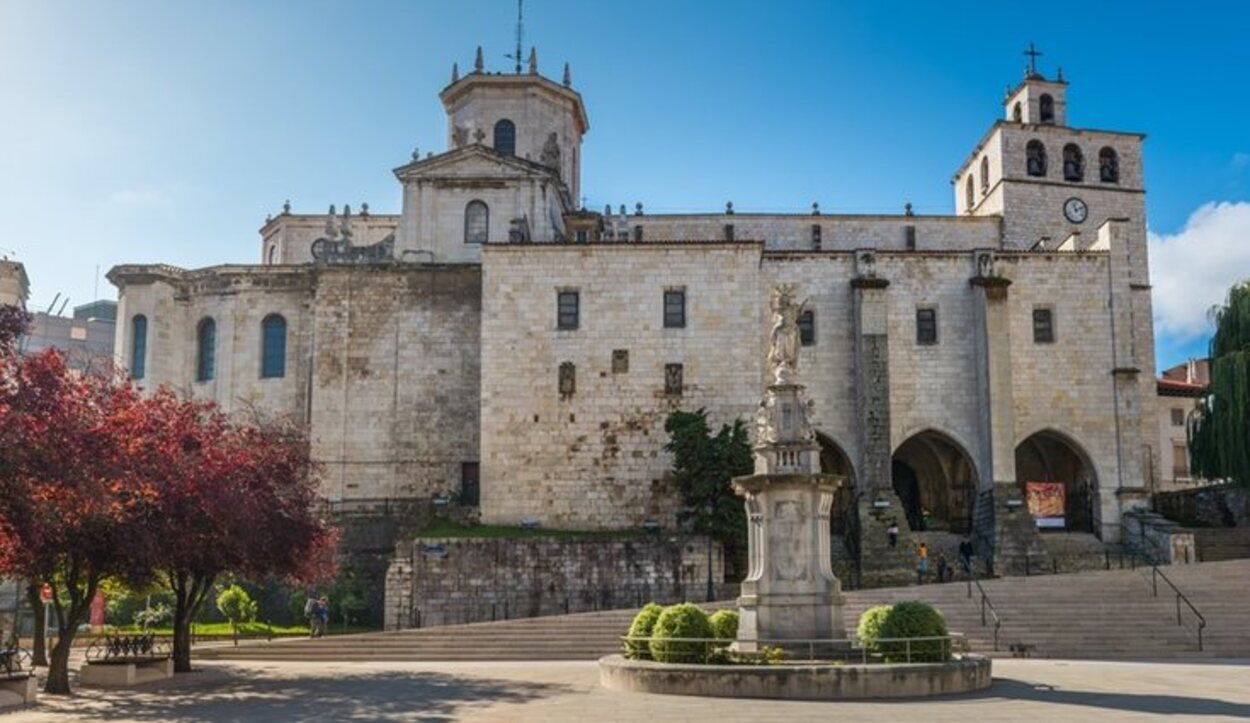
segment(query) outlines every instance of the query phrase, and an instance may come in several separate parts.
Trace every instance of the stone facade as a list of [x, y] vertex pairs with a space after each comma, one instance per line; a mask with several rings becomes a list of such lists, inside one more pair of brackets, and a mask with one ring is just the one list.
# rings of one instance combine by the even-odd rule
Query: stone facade
[[[301, 215], [285, 210], [262, 227], [261, 264], [186, 271], [163, 266], [121, 266], [109, 273], [122, 292], [116, 349], [129, 367], [136, 314], [148, 319], [145, 385], [170, 384], [238, 410], [261, 405], [307, 424], [329, 496], [342, 499], [419, 496], [470, 489], [480, 476], [482, 521], [576, 529], [618, 529], [677, 524], [662, 422], [671, 410], [706, 408], [716, 424], [749, 416], [760, 387], [769, 294], [778, 283], [794, 283], [812, 310], [801, 358], [823, 464], [848, 481], [834, 523], [851, 537], [895, 518], [906, 529], [976, 535], [981, 550], [1044, 550], [1030, 520], [1004, 525], [1006, 504], [1023, 498], [1025, 481], [1063, 481], [1072, 528], [1118, 540], [1121, 513], [1144, 504], [1159, 464], [1141, 149], [1142, 135], [1070, 127], [1065, 82], [1030, 75], [1007, 100], [1007, 119], [995, 122], [956, 174], [953, 216], [736, 213], [653, 215], [638, 207], [600, 214], [578, 207], [581, 139], [589, 126], [580, 94], [535, 72], [501, 77], [477, 68], [442, 90], [450, 147], [395, 168], [403, 208], [397, 215]], [[265, 376], [261, 325], [273, 313], [285, 318], [285, 374]], [[216, 374], [199, 382], [200, 322], [215, 319]], [[1080, 150], [1081, 178], [1070, 181], [1064, 155], [1068, 145]], [[666, 324], [666, 297], [681, 292], [680, 323]], [[1031, 173], [1030, 143], [1046, 148], [1045, 173]], [[494, 132], [503, 119], [513, 122], [513, 143]], [[1053, 116], [1043, 116], [1042, 95], [1049, 95]]]
[[23, 264], [4, 257], [0, 262], [0, 306], [6, 305], [24, 308], [29, 295], [29, 281]]

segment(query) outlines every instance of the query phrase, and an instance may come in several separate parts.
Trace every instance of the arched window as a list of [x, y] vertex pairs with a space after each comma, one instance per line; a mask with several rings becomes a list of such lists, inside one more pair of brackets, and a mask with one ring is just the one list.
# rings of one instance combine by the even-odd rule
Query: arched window
[[973, 174], [969, 173], [966, 179], [965, 190], [965, 208], [966, 212], [971, 213], [974, 205], [974, 181]]
[[1044, 144], [1039, 140], [1034, 139], [1029, 141], [1026, 146], [1026, 168], [1028, 176], [1043, 177], [1047, 176], [1047, 158]]
[[277, 314], [270, 314], [262, 320], [262, 347], [261, 378], [280, 378], [285, 376], [285, 360], [287, 324], [284, 318]]
[[1100, 150], [1099, 156], [1100, 174], [1100, 181], [1107, 183], [1119, 183], [1119, 177], [1118, 155], [1114, 149], [1110, 147], [1105, 147]]
[[198, 324], [197, 332], [196, 381], [205, 382], [213, 379], [215, 371], [215, 321], [210, 318], [205, 318]]
[[1012, 118], [1013, 122], [1022, 122], [1023, 118], [1021, 102], [1016, 102], [1013, 107]]
[[467, 204], [465, 212], [465, 222], [464, 239], [465, 243], [482, 244], [487, 242], [489, 230], [489, 210], [487, 204], [480, 200], [474, 200]]
[[130, 368], [130, 375], [133, 380], [142, 380], [145, 375], [147, 320], [144, 315], [135, 315], [132, 320], [132, 330]]
[[1084, 168], [1083, 155], [1079, 147], [1075, 144], [1067, 144], [1064, 148], [1064, 177], [1066, 181], [1077, 182], [1083, 181], [1084, 177]]
[[502, 119], [494, 125], [493, 145], [494, 149], [499, 153], [510, 156], [515, 155], [516, 139], [516, 132], [514, 123], [507, 119]]
[[989, 164], [988, 157], [983, 157], [981, 163], [981, 191], [983, 195], [988, 193], [990, 184], [989, 183]]
[[273, 265], [277, 263], [278, 246], [275, 244], [270, 246], [268, 256], [268, 264]]
[[1040, 111], [1039, 115], [1041, 123], [1054, 123], [1055, 119], [1053, 98], [1048, 94], [1042, 94], [1039, 99]]

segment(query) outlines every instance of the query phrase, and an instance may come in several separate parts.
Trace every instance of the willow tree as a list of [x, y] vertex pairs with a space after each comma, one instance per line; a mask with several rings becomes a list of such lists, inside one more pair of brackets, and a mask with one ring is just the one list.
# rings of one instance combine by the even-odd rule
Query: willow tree
[[1232, 286], [1224, 305], [1215, 308], [1212, 313], [1215, 329], [1210, 345], [1210, 383], [1207, 395], [1198, 405], [1188, 429], [1191, 468], [1195, 476], [1211, 480], [1225, 480], [1250, 487], [1250, 280]]

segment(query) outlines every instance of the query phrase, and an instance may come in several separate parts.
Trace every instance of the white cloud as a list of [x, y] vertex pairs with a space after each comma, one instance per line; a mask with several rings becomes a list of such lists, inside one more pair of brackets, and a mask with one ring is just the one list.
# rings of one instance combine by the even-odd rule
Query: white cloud
[[1196, 209], [1179, 232], [1170, 235], [1148, 234], [1156, 333], [1171, 336], [1177, 341], [1188, 341], [1210, 332], [1208, 313], [1212, 307], [1224, 301], [1227, 291], [1234, 283], [1250, 278], [1250, 202], [1211, 202]]

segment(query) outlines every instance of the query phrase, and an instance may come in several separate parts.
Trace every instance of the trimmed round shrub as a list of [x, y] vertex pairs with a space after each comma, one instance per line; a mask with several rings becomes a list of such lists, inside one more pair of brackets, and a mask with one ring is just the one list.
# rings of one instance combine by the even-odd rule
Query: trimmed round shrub
[[[894, 605], [885, 616], [878, 630], [880, 639], [948, 636], [948, 629], [941, 613], [930, 605], [920, 602], [901, 602]], [[881, 643], [879, 647], [887, 662], [906, 662], [909, 658], [907, 652], [910, 647], [910, 661], [915, 662], [938, 662], [950, 659], [950, 640], [935, 640], [934, 641]]]
[[709, 618], [709, 622], [712, 628], [714, 637], [719, 641], [723, 640], [729, 642], [736, 640], [739, 623], [739, 615], [737, 611], [725, 609], [713, 613]]
[[861, 645], [875, 651], [876, 641], [881, 636], [880, 630], [887, 616], [891, 610], [893, 606], [884, 604], [870, 607], [861, 614], [857, 627], [857, 636]]
[[712, 646], [707, 642], [684, 642], [678, 639], [713, 639], [714, 635], [708, 616], [703, 610], [694, 604], [684, 603], [665, 608], [655, 623], [650, 644], [651, 658], [659, 662], [674, 663], [704, 663]]
[[646, 639], [651, 637], [655, 624], [664, 608], [654, 602], [650, 602], [635, 615], [627, 633], [625, 644], [626, 657], [636, 659], [651, 659], [649, 643]]

